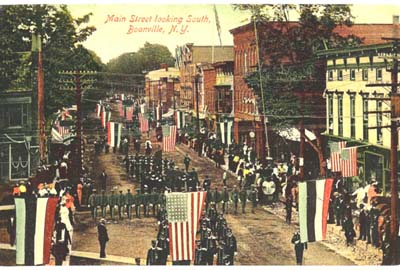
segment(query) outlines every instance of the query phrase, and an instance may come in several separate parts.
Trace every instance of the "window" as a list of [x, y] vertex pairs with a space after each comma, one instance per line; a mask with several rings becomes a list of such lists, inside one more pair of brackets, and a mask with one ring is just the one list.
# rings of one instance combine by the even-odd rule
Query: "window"
[[355, 94], [350, 94], [350, 127], [351, 135], [350, 133], [351, 138], [355, 138]]
[[328, 72], [328, 81], [333, 81], [333, 72], [334, 71], [330, 70]]
[[343, 79], [343, 70], [338, 70], [337, 75], [337, 79], [340, 81], [344, 80]]
[[362, 72], [362, 80], [364, 81], [368, 81], [368, 69], [363, 69]]
[[327, 96], [328, 100], [328, 126], [329, 134], [333, 134], [333, 96], [332, 94], [328, 94]]
[[21, 127], [25, 126], [27, 124], [28, 118], [28, 104], [6, 104], [8, 105], [4, 105], [0, 106], [0, 128]]
[[368, 127], [368, 97], [369, 96], [365, 95], [363, 97], [363, 139], [367, 141], [368, 139], [369, 132]]
[[377, 81], [381, 81], [382, 79], [382, 69], [377, 69], [376, 72], [376, 79]]
[[356, 75], [356, 73], [354, 69], [351, 69], [350, 72], [350, 80], [355, 81]]
[[343, 96], [344, 95], [340, 94], [338, 96], [338, 129], [338, 134], [339, 136], [343, 136]]

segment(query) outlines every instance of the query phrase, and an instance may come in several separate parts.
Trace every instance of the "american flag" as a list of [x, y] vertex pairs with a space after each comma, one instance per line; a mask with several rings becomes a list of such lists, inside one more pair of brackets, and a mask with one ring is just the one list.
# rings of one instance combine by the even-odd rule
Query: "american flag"
[[148, 120], [141, 114], [143, 113], [139, 113], [138, 116], [140, 124], [140, 131], [143, 132], [147, 132], [149, 129]]
[[70, 131], [70, 127], [62, 126], [61, 126], [59, 121], [56, 121], [56, 125], [58, 133], [63, 137], [64, 137], [69, 134], [71, 130]]
[[[163, 126], [163, 148], [162, 150], [165, 152], [170, 152], [175, 150], [176, 136], [176, 127], [175, 125], [173, 126], [166, 126], [168, 127]], [[166, 132], [164, 132], [165, 129]]]
[[351, 147], [347, 148], [342, 148], [341, 153], [341, 165], [342, 177], [350, 177], [357, 176], [358, 172], [357, 171], [357, 147]]
[[170, 248], [170, 253], [173, 261], [190, 260], [194, 258], [194, 253], [196, 234], [200, 217], [203, 210], [206, 192], [191, 192], [185, 193], [173, 192], [166, 195], [166, 208], [169, 224]]
[[341, 167], [341, 149], [346, 147], [346, 143], [345, 141], [341, 141], [339, 142], [331, 142], [330, 144], [331, 158], [331, 171], [334, 172], [339, 172], [342, 170]]

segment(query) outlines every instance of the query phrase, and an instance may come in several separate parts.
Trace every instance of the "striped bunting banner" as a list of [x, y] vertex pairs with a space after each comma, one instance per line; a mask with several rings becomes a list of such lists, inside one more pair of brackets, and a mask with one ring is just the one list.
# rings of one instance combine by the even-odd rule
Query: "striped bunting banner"
[[302, 243], [320, 241], [326, 239], [327, 216], [328, 214], [329, 202], [333, 181], [333, 179], [325, 179], [321, 180], [317, 180], [301, 182], [299, 184], [299, 214], [300, 236]]
[[15, 198], [16, 220], [16, 265], [41, 265], [48, 264], [50, 260], [51, 239], [54, 227], [54, 220], [58, 198], [56, 197], [40, 198], [31, 197], [27, 198]]

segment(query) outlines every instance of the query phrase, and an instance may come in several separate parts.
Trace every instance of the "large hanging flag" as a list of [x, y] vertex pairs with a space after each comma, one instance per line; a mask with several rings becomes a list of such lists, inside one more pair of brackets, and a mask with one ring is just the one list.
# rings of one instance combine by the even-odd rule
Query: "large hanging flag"
[[176, 128], [175, 124], [174, 126], [165, 125], [167, 126], [163, 126], [162, 131], [163, 129], [163, 151], [166, 152], [170, 152], [175, 151], [176, 135]]
[[107, 123], [106, 118], [106, 113], [104, 109], [101, 111], [101, 125], [104, 130], [106, 127], [106, 121]]
[[118, 109], [120, 117], [124, 117], [124, 110], [123, 106], [122, 101], [118, 101]]
[[97, 118], [100, 118], [100, 114], [103, 108], [104, 107], [100, 104], [97, 104], [96, 107], [96, 114]]
[[110, 122], [107, 123], [107, 129], [108, 141], [109, 146], [114, 147], [118, 147], [120, 146], [122, 130], [122, 123]]
[[342, 177], [350, 177], [357, 176], [358, 172], [357, 167], [357, 147], [351, 147], [347, 148], [342, 148], [341, 153], [341, 167]]
[[178, 129], [182, 129], [185, 125], [185, 119], [184, 112], [180, 111], [176, 111], [175, 113], [176, 113], [175, 115], [177, 127]]
[[327, 218], [330, 198], [333, 181], [333, 179], [325, 179], [321, 180], [317, 180], [301, 182], [299, 184], [299, 216], [300, 234], [301, 242], [312, 242], [324, 240], [326, 239]]
[[173, 261], [188, 260], [192, 260], [194, 256], [195, 243], [199, 220], [203, 211], [204, 203], [206, 195], [206, 192], [191, 192], [185, 193], [174, 192], [166, 194], [166, 209], [168, 217], [169, 227], [170, 249], [170, 253]]
[[116, 131], [115, 131], [117, 136], [116, 137], [116, 147], [118, 147], [119, 148], [121, 143], [122, 127], [122, 123], [115, 123], [115, 125]]
[[149, 130], [148, 119], [146, 119], [142, 113], [139, 113], [138, 116], [140, 124], [140, 130], [143, 134], [143, 132], [147, 132]]
[[30, 197], [26, 198], [15, 198], [16, 224], [16, 265], [41, 265], [48, 264], [50, 260], [51, 239], [54, 227], [54, 220], [58, 199], [55, 197], [41, 198]]
[[225, 136], [226, 138], [225, 129], [225, 122], [220, 122], [220, 126], [221, 138], [222, 143], [225, 144]]
[[126, 118], [128, 121], [132, 121], [133, 119], [134, 107], [132, 106], [134, 105], [130, 106], [127, 107]]
[[341, 149], [346, 147], [346, 143], [345, 141], [342, 141], [338, 142], [331, 142], [330, 144], [330, 148], [331, 156], [330, 154], [331, 160], [331, 171], [334, 172], [339, 172], [342, 170], [341, 167]]
[[227, 145], [229, 146], [232, 142], [231, 135], [232, 131], [233, 121], [228, 121], [227, 124]]

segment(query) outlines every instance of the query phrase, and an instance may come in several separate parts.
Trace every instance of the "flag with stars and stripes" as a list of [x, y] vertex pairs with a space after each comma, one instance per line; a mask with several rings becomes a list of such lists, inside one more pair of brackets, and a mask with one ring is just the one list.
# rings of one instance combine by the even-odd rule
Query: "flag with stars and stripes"
[[166, 194], [166, 209], [168, 218], [169, 226], [170, 250], [172, 261], [193, 260], [195, 247], [196, 233], [199, 226], [198, 225], [204, 205], [206, 194], [206, 192], [188, 192], [186, 193], [174, 192]]
[[165, 127], [164, 129], [163, 127], [163, 141], [162, 150], [165, 152], [170, 152], [175, 151], [176, 137], [176, 127], [175, 125], [173, 126], [168, 126], [168, 129], [170, 130], [164, 132]]
[[330, 148], [331, 156], [330, 154], [331, 164], [331, 171], [334, 172], [338, 172], [342, 171], [341, 164], [341, 149], [346, 147], [346, 143], [345, 141], [342, 141], [338, 142], [331, 142], [330, 144]]

